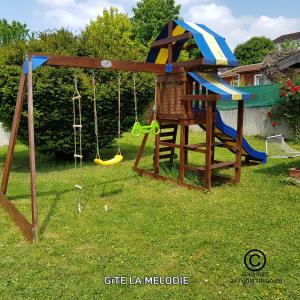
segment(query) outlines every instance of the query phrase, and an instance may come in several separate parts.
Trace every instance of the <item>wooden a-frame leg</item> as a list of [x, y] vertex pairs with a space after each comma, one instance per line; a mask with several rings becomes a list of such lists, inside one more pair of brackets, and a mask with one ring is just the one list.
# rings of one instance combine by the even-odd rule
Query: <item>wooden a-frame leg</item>
[[[140, 160], [144, 151], [145, 146], [149, 135], [150, 134], [146, 133], [143, 138], [141, 145], [137, 153], [135, 162], [132, 168], [133, 168], [134, 171], [136, 171], [138, 167]], [[152, 113], [149, 120], [149, 124], [151, 124], [151, 122], [152, 122], [154, 118], [154, 114]]]
[[32, 219], [32, 223], [33, 239], [35, 242], [38, 238], [38, 209], [37, 205], [36, 182], [36, 175], [35, 154], [35, 150], [34, 129], [34, 125], [33, 102], [33, 98], [32, 75], [32, 61], [29, 57], [29, 71], [27, 77], [28, 102], [28, 122], [29, 144], [29, 155], [30, 165], [31, 187], [31, 197]]
[[160, 152], [159, 153], [160, 143], [160, 135], [158, 134], [156, 135], [155, 136], [155, 143], [154, 160], [154, 172], [155, 174], [159, 174], [159, 170], [160, 164], [159, 158]]
[[26, 75], [22, 72], [19, 83], [19, 86], [17, 98], [15, 110], [12, 126], [8, 150], [5, 162], [2, 180], [1, 186], [0, 199], [0, 203], [10, 216], [11, 218], [21, 231], [26, 239], [30, 242], [32, 242], [34, 238], [33, 235], [32, 225], [5, 195], [7, 191], [8, 182], [10, 173], [17, 136], [22, 111], [24, 94], [26, 89]]
[[24, 73], [22, 72], [20, 79], [18, 92], [15, 110], [13, 120], [11, 132], [8, 149], [3, 172], [1, 187], [1, 193], [5, 195], [7, 191], [8, 182], [12, 163], [13, 159], [13, 155], [15, 147], [18, 132], [21, 115], [22, 111], [24, 94], [25, 93], [26, 85], [25, 86], [26, 77]]

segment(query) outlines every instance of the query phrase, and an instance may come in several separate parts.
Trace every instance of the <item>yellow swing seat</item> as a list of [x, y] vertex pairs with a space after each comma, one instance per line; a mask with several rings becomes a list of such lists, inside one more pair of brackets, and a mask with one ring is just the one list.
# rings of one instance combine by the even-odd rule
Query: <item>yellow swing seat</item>
[[94, 163], [98, 165], [108, 166], [113, 165], [119, 163], [123, 160], [123, 156], [120, 154], [116, 154], [113, 159], [107, 160], [103, 160], [99, 157], [95, 159], [94, 158]]

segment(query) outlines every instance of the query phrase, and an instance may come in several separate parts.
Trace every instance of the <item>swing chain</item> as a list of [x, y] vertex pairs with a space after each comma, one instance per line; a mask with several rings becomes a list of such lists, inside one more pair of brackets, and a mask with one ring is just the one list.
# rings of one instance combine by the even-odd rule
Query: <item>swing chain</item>
[[134, 95], [135, 112], [135, 122], [138, 122], [138, 115], [137, 102], [136, 87], [136, 76], [134, 73], [133, 77], [133, 81]]
[[154, 104], [153, 111], [154, 115], [154, 119], [156, 122], [157, 112], [157, 80], [158, 82], [157, 77], [155, 77], [155, 91]]
[[96, 145], [96, 158], [99, 159], [100, 159], [99, 139], [98, 119], [97, 109], [96, 94], [96, 85], [95, 72], [93, 72], [92, 84], [93, 86], [93, 93], [94, 111], [94, 121], [95, 127]]
[[158, 123], [156, 118], [157, 96], [157, 76], [155, 79], [155, 96], [153, 110], [154, 118], [150, 125], [144, 125], [144, 126], [139, 123], [137, 113], [137, 105], [136, 92], [136, 88], [135, 75], [133, 78], [134, 95], [135, 109], [135, 118], [136, 118], [135, 122], [131, 131], [132, 136], [138, 136], [141, 134], [147, 134], [152, 133], [156, 135], [160, 133], [159, 123]]

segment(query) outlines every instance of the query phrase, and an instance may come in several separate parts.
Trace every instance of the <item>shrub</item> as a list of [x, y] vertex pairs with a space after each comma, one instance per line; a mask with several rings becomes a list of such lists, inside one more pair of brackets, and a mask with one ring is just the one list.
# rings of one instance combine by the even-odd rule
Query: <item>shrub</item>
[[[39, 69], [35, 70], [33, 78], [35, 129], [35, 138], [37, 150], [46, 153], [51, 153], [57, 155], [71, 155], [74, 150], [73, 131], [72, 126], [73, 122], [72, 103], [71, 98], [74, 91], [74, 70], [70, 69], [45, 66]], [[117, 101], [118, 91], [118, 73], [99, 71], [95, 73], [97, 82], [97, 96], [98, 122], [100, 137], [100, 146], [104, 147], [111, 144], [117, 135], [117, 125], [118, 105]], [[93, 111], [93, 98], [91, 76], [82, 70], [77, 70], [78, 82], [78, 88], [82, 96], [83, 147], [85, 156], [91, 156], [95, 151], [95, 141]], [[6, 128], [10, 129], [17, 95], [20, 67], [12, 66], [0, 67], [0, 119]], [[131, 127], [134, 121], [134, 106], [131, 77], [131, 73], [122, 73], [121, 102], [121, 128], [124, 132]], [[139, 104], [139, 112], [142, 113], [153, 95], [154, 84], [149, 81], [149, 75], [139, 75], [137, 77], [137, 85]], [[27, 125], [27, 102], [25, 97], [19, 136], [20, 142], [27, 143], [28, 138]]]
[[281, 82], [281, 93], [279, 102], [274, 106], [272, 110], [268, 115], [272, 120], [272, 126], [277, 126], [282, 119], [287, 121], [297, 142], [300, 142], [300, 85], [298, 86], [294, 85], [292, 81], [288, 80], [288, 81]]
[[[126, 14], [120, 14], [115, 8], [109, 11], [105, 10], [102, 17], [97, 17], [96, 21], [92, 21], [78, 37], [64, 28], [59, 30], [42, 32], [26, 43], [24, 42], [13, 43], [0, 49], [0, 120], [9, 131], [11, 126], [17, 94], [19, 78], [21, 70], [20, 66], [23, 60], [26, 50], [30, 52], [41, 52], [53, 54], [88, 56], [98, 56], [111, 59], [124, 59], [140, 61], [145, 59], [145, 47], [131, 39], [131, 22]], [[71, 157], [74, 150], [73, 131], [72, 127], [73, 119], [71, 98], [74, 91], [74, 77], [75, 69], [44, 66], [34, 71], [33, 82], [34, 95], [35, 137], [37, 150], [49, 154], [61, 155]], [[95, 74], [97, 81], [97, 104], [99, 120], [100, 146], [105, 147], [111, 144], [117, 136], [117, 125], [118, 105], [117, 101], [118, 87], [118, 73], [107, 70], [96, 70]], [[76, 70], [78, 77], [78, 87], [82, 97], [83, 147], [85, 157], [95, 154], [95, 135], [94, 131], [92, 78], [93, 70]], [[121, 96], [121, 132], [128, 130], [134, 122], [134, 107], [132, 73], [122, 71]], [[143, 113], [148, 103], [154, 98], [154, 80], [152, 75], [138, 73], [137, 78], [137, 91], [139, 114]], [[24, 105], [19, 135], [20, 141], [26, 143], [28, 139], [27, 126], [27, 104], [25, 95]]]

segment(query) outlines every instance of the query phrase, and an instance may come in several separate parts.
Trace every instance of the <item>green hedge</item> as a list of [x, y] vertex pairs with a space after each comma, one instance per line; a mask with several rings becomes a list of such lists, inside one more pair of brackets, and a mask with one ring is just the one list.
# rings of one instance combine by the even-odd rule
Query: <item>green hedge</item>
[[[74, 150], [73, 131], [72, 127], [73, 119], [71, 98], [74, 91], [74, 76], [75, 70], [71, 69], [44, 66], [34, 71], [33, 77], [35, 137], [37, 150], [49, 154], [54, 154], [58, 156], [67, 156], [71, 158]], [[117, 136], [117, 125], [118, 105], [117, 101], [118, 89], [118, 73], [109, 71], [99, 71], [95, 73], [97, 81], [97, 102], [100, 138], [100, 146], [104, 147], [111, 144]], [[89, 157], [95, 154], [95, 136], [94, 132], [92, 78], [90, 71], [76, 70], [78, 78], [78, 88], [82, 96], [83, 148], [84, 156]], [[0, 71], [0, 119], [6, 129], [10, 130], [15, 106], [21, 68], [14, 66], [1, 66]], [[121, 122], [122, 132], [127, 131], [132, 125], [134, 121], [134, 107], [132, 83], [132, 73], [122, 72], [121, 101]], [[137, 81], [138, 106], [140, 115], [144, 112], [148, 103], [154, 98], [154, 80], [152, 76], [147, 74], [138, 74]], [[24, 143], [28, 142], [27, 121], [27, 103], [25, 94], [25, 98], [19, 134], [20, 141]]]

